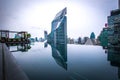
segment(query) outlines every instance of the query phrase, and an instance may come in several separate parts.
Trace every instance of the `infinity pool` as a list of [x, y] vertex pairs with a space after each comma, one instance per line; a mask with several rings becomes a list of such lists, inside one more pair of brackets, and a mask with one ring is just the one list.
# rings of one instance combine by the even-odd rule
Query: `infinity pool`
[[[37, 42], [33, 44], [35, 45], [31, 45], [31, 49], [28, 49], [30, 50], [24, 52], [18, 51], [16, 51], [12, 52], [12, 53], [20, 67], [21, 67], [26, 74], [30, 80], [119, 80], [120, 72], [120, 70], [118, 66], [113, 64], [113, 63], [118, 60], [113, 60], [118, 58], [120, 55], [116, 55], [105, 53], [105, 50], [100, 46], [94, 46], [80, 45], [70, 44], [64, 45], [66, 44], [58, 45], [54, 46], [39, 42]], [[11, 50], [15, 49], [17, 47], [11, 47]], [[117, 58], [115, 58], [116, 56]]]

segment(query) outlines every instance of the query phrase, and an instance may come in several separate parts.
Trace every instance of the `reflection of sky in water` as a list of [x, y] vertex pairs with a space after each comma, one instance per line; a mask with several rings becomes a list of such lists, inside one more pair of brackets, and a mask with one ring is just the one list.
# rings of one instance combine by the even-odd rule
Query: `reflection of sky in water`
[[44, 48], [44, 44], [42, 43], [34, 43], [36, 44], [31, 46], [32, 48], [27, 52], [17, 52], [13, 53], [17, 61], [23, 69], [30, 79], [31, 80], [118, 80], [118, 71], [117, 67], [115, 67], [111, 66], [109, 61], [107, 61], [107, 54], [105, 54], [105, 51], [101, 48], [103, 47], [96, 46], [72, 45], [67, 44], [67, 70], [66, 70], [56, 63], [55, 59], [52, 56], [52, 49], [50, 45], [47, 46], [47, 48]]

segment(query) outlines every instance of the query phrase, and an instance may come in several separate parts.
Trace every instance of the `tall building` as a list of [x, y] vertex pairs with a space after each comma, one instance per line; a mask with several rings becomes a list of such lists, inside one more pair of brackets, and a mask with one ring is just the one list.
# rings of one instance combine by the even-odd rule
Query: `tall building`
[[100, 45], [104, 47], [102, 48], [107, 48], [108, 44], [108, 32], [109, 28], [105, 26], [101, 32], [98, 38], [100, 42]]
[[85, 43], [85, 45], [94, 45], [92, 39], [89, 38]]
[[95, 39], [95, 35], [93, 31], [90, 36], [90, 39]]
[[67, 10], [65, 7], [63, 10], [58, 13], [57, 13], [55, 17], [51, 23], [51, 32], [48, 36], [47, 38], [47, 42], [50, 43], [50, 44], [52, 48], [52, 55], [56, 62], [56, 63], [62, 67], [67, 70], [67, 19], [66, 14]]
[[90, 37], [84, 37], [82, 41], [82, 44], [85, 44], [86, 42], [89, 38]]
[[39, 41], [37, 37], [35, 37], [35, 41]]
[[47, 31], [44, 31], [44, 39], [47, 40], [47, 35], [48, 35]]
[[51, 32], [48, 36], [47, 42], [48, 41], [50, 43], [58, 44], [62, 44], [67, 43], [67, 19], [66, 15], [67, 11], [67, 8], [64, 8], [63, 10], [56, 14], [55, 18], [54, 19], [51, 24]]
[[120, 55], [120, 50], [118, 49], [116, 49], [114, 48], [115, 46], [112, 48], [108, 48], [107, 53], [107, 60], [110, 61], [111, 66], [117, 67], [118, 69], [117, 76], [118, 74], [118, 80], [120, 80], [120, 57], [119, 53]]
[[108, 29], [109, 27], [108, 36], [108, 41], [109, 45], [116, 45], [116, 47], [120, 47], [120, 9], [115, 9], [117, 10], [112, 10], [110, 16], [108, 16], [108, 27], [109, 25]]
[[78, 44], [81, 44], [81, 37], [79, 37], [78, 40]]

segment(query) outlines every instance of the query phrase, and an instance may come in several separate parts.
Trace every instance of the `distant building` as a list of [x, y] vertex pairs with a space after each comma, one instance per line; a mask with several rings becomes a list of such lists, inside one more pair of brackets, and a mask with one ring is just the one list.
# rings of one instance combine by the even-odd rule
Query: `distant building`
[[93, 31], [90, 36], [90, 39], [95, 39], [95, 35]]
[[74, 44], [75, 43], [74, 39], [71, 39], [70, 42], [70, 44]]
[[76, 41], [72, 38], [73, 39], [69, 38], [68, 37], [67, 43], [70, 44], [74, 44], [75, 42]]
[[88, 40], [85, 42], [85, 45], [94, 45], [92, 39], [88, 38], [90, 39], [86, 39]]
[[84, 37], [82, 41], [82, 44], [85, 44], [86, 42], [89, 38], [90, 37]]
[[81, 44], [81, 37], [79, 37], [78, 40], [78, 44]]
[[39, 41], [37, 37], [35, 37], [35, 41]]
[[19, 38], [18, 39], [20, 38], [19, 34], [15, 34], [15, 38]]
[[42, 38], [39, 38], [40, 43], [41, 42], [44, 42], [45, 40], [45, 39], [41, 37]]
[[108, 27], [104, 27], [99, 36], [98, 35], [99, 42], [100, 40], [100, 45], [104, 47], [102, 48], [106, 48], [108, 45], [108, 32], [109, 28]]
[[69, 45], [70, 41], [71, 38], [67, 38], [67, 42]]
[[67, 43], [67, 17], [65, 16], [67, 11], [67, 9], [65, 8], [57, 14], [52, 22], [52, 25], [51, 32], [48, 36], [47, 42], [48, 41], [50, 43], [52, 43], [57, 44], [55, 43], [62, 44]]
[[96, 43], [95, 34], [93, 31], [90, 36], [91, 42], [92, 40], [93, 45], [94, 45], [98, 44]]
[[47, 40], [47, 35], [48, 35], [47, 31], [44, 31], [44, 39]]
[[29, 38], [30, 42], [35, 42], [35, 38], [30, 38], [30, 40]]
[[96, 40], [96, 45], [100, 45], [99, 35]]

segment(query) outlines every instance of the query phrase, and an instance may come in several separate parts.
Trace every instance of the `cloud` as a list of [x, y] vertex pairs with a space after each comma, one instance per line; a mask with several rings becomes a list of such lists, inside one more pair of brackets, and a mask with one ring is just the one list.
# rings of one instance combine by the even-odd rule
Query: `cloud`
[[[67, 16], [67, 32], [69, 37], [78, 38], [76, 37], [83, 36], [89, 36], [91, 32], [95, 32], [96, 35], [100, 35], [99, 34], [102, 29], [104, 25], [107, 21], [107, 16], [109, 16], [111, 10], [117, 8], [117, 0], [78, 0], [69, 0], [71, 1], [65, 0], [60, 1], [62, 0], [57, 1], [55, 0], [0, 0], [0, 29], [3, 28], [1, 29], [19, 30], [25, 30], [30, 32], [34, 35], [39, 34], [43, 34], [43, 30], [47, 30], [49, 34], [51, 30], [51, 23], [57, 13], [65, 7], [67, 6], [67, 11], [68, 9]], [[43, 35], [38, 35], [41, 36]]]

